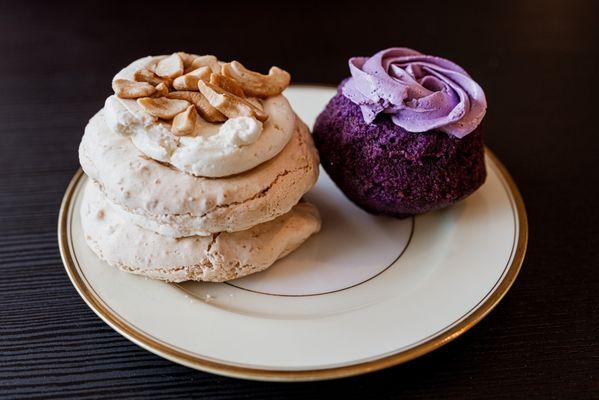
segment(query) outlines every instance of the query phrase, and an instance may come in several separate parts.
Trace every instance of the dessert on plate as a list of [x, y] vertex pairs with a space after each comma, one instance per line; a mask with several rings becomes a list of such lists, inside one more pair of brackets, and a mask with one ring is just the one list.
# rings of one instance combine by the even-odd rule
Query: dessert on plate
[[308, 128], [295, 114], [282, 92], [289, 85], [290, 75], [275, 66], [265, 75], [250, 71], [237, 61], [225, 63], [210, 55], [200, 56], [180, 52], [166, 56], [146, 57], [133, 62], [114, 77], [112, 84], [115, 93], [107, 98], [104, 107], [88, 123], [79, 148], [80, 164], [91, 182], [85, 190], [82, 209], [82, 225], [88, 245], [99, 257], [123, 270], [159, 279], [178, 282], [188, 280], [225, 281], [265, 269], [295, 249], [320, 229], [320, 218], [315, 207], [300, 199], [317, 181], [319, 159]]
[[341, 83], [336, 94], [316, 120], [313, 135], [324, 168], [332, 179], [348, 198], [367, 211], [401, 218], [446, 207], [468, 196], [483, 184], [486, 176], [481, 122], [486, 112], [486, 99], [482, 89], [463, 68], [446, 59], [422, 54], [407, 48], [390, 48], [379, 52], [371, 57], [354, 57], [349, 60], [351, 77]]

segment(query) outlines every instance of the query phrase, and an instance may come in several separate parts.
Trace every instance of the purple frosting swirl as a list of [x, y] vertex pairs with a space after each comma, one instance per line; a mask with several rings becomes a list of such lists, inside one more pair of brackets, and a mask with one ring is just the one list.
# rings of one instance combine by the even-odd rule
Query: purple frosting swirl
[[437, 57], [425, 55], [409, 48], [390, 48], [379, 52], [371, 57], [355, 57], [348, 60], [352, 77], [348, 80], [342, 89], [343, 95], [360, 107], [366, 123], [371, 123], [379, 113], [389, 113], [394, 124], [411, 132], [421, 132], [436, 129], [457, 137], [462, 138], [474, 130], [480, 123], [486, 112], [486, 99], [483, 91], [464, 69], [449, 60]]

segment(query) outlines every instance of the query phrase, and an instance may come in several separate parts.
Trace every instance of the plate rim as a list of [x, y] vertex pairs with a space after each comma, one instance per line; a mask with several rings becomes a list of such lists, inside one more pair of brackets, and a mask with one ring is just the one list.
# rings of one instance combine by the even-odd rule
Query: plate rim
[[[83, 170], [79, 168], [68, 184], [60, 206], [57, 231], [61, 258], [71, 282], [88, 307], [109, 326], [127, 339], [148, 351], [176, 363], [192, 368], [229, 377], [267, 381], [313, 381], [346, 377], [368, 373], [401, 364], [428, 353], [450, 342], [470, 329], [491, 312], [507, 293], [517, 277], [525, 256], [528, 240], [528, 223], [526, 210], [521, 194], [507, 169], [489, 148], [485, 146], [485, 153], [497, 168], [500, 175], [505, 181], [515, 204], [518, 218], [518, 238], [513, 258], [503, 278], [492, 293], [469, 315], [449, 329], [413, 347], [394, 354], [365, 362], [332, 368], [301, 370], [277, 370], [237, 366], [190, 355], [165, 345], [137, 330], [109, 309], [86, 285], [83, 278], [79, 275], [72, 256], [69, 241], [68, 222], [76, 188], [84, 175]], [[327, 87], [324, 85], [307, 85], [296, 85], [302, 87]]]

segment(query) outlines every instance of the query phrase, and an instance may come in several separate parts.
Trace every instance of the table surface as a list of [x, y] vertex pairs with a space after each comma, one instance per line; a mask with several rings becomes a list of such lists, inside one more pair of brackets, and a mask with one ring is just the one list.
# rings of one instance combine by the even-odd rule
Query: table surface
[[[597, 398], [599, 394], [599, 227], [599, 214], [591, 208], [599, 194], [597, 109], [598, 3], [575, 1], [474, 2], [462, 5], [425, 2], [371, 2], [367, 5], [324, 5], [317, 1], [298, 4], [195, 4], [183, 2], [127, 5], [98, 2], [81, 5], [4, 1], [0, 5], [0, 260], [0, 398], [212, 398], [316, 398], [330, 396], [370, 398], [541, 398]], [[449, 345], [409, 363], [364, 376], [325, 382], [290, 384], [264, 383], [230, 379], [196, 371], [168, 362], [132, 344], [103, 323], [81, 300], [63, 270], [57, 245], [56, 222], [63, 190], [78, 167], [77, 148], [84, 126], [111, 91], [109, 83], [115, 71], [137, 57], [180, 50], [216, 54], [225, 59], [238, 59], [255, 69], [266, 70], [273, 62], [291, 72], [295, 82], [337, 83], [348, 74], [347, 58], [395, 45], [407, 46], [449, 58], [466, 68], [485, 89], [490, 107], [485, 120], [487, 144], [507, 166], [520, 188], [527, 207], [530, 227], [529, 249], [520, 276], [502, 303], [483, 321]]]

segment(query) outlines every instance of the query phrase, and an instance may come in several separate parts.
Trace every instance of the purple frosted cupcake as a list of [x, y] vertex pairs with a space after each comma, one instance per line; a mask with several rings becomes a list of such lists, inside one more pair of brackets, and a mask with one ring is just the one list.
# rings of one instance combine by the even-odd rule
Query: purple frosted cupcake
[[424, 55], [408, 48], [392, 48], [379, 52], [370, 58], [356, 57], [349, 60], [351, 77], [340, 84], [338, 92], [317, 119], [313, 131], [314, 140], [319, 150], [322, 164], [331, 178], [352, 201], [369, 212], [402, 218], [446, 207], [468, 196], [483, 184], [485, 179], [484, 150], [480, 123], [486, 111], [486, 98], [480, 86], [459, 66], [445, 59]]

